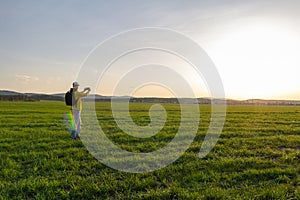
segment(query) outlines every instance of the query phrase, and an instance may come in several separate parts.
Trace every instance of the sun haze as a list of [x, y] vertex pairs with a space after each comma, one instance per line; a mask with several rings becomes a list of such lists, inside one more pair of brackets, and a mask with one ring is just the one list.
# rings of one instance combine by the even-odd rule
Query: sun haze
[[[8, 1], [0, 3], [0, 22], [1, 26], [0, 39], [0, 63], [1, 67], [0, 80], [0, 90], [11, 90], [23, 92], [52, 93], [66, 92], [76, 78], [82, 63], [92, 49], [98, 44], [113, 35], [126, 30], [143, 27], [162, 27], [172, 29], [184, 34], [196, 42], [206, 51], [218, 70], [224, 85], [226, 98], [243, 99], [257, 98], [272, 99], [300, 99], [300, 78], [298, 78], [300, 70], [300, 2], [295, 0], [283, 1], [257, 1], [235, 1], [231, 0], [219, 1], [192, 1], [188, 3], [177, 1], [153, 1], [141, 2], [131, 1], [105, 2], [101, 1], [90, 3], [79, 1], [31, 1]], [[136, 91], [135, 96], [171, 96], [170, 92], [156, 86], [147, 86]], [[198, 91], [197, 95], [200, 97], [209, 95], [209, 88], [199, 88], [199, 84], [193, 84], [194, 89]], [[99, 87], [96, 92], [100, 94], [111, 95], [110, 89]], [[194, 76], [190, 74], [190, 80], [194, 80]], [[118, 75], [116, 70], [112, 76]]]

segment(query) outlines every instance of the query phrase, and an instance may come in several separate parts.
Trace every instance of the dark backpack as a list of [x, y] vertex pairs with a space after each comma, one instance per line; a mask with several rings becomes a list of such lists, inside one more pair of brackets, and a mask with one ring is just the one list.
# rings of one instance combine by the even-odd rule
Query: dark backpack
[[70, 90], [66, 92], [65, 97], [65, 102], [67, 106], [72, 106], [73, 105], [72, 102], [75, 102], [75, 99], [72, 98], [74, 98], [73, 95], [73, 88], [70, 89]]

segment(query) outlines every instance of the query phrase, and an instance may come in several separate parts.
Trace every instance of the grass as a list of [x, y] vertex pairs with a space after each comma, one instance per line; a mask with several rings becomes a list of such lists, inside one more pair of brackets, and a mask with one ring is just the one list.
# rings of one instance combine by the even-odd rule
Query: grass
[[[200, 105], [201, 121], [196, 138], [188, 150], [174, 163], [162, 169], [153, 172], [133, 174], [118, 171], [105, 166], [92, 157], [80, 141], [70, 139], [69, 134], [65, 129], [63, 115], [69, 111], [63, 102], [0, 102], [0, 199], [169, 199], [300, 199], [299, 179], [300, 163], [300, 107], [286, 106], [228, 106], [227, 116], [223, 131], [214, 149], [203, 159], [198, 158], [199, 149], [209, 124], [210, 110], [209, 105]], [[163, 130], [151, 138], [141, 139], [126, 135], [116, 126], [108, 103], [96, 103], [97, 115], [100, 124], [107, 135], [114, 143], [127, 150], [138, 152], [150, 152], [166, 145], [174, 136], [180, 122], [178, 105], [164, 104], [169, 114]], [[131, 104], [131, 116], [138, 125], [147, 125], [150, 121], [148, 110], [151, 104]]]

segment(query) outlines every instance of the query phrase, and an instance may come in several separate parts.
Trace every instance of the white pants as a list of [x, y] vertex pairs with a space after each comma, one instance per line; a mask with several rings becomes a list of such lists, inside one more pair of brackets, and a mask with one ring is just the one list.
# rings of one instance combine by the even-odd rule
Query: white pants
[[81, 119], [80, 114], [80, 110], [72, 110], [73, 120], [74, 118], [74, 123], [76, 134], [76, 135], [80, 135]]

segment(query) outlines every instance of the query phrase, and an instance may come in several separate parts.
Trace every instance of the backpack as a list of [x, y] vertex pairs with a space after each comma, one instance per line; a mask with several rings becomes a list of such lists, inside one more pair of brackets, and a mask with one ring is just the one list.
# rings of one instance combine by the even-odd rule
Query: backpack
[[75, 99], [73, 95], [73, 88], [70, 89], [70, 90], [66, 92], [65, 97], [65, 102], [67, 106], [71, 106], [75, 104], [76, 104]]

